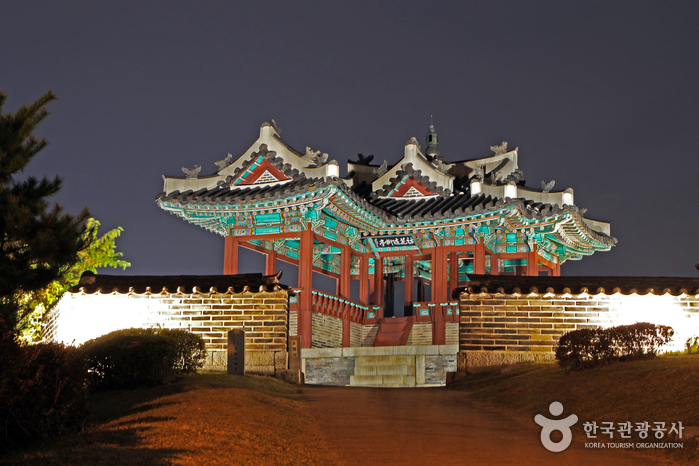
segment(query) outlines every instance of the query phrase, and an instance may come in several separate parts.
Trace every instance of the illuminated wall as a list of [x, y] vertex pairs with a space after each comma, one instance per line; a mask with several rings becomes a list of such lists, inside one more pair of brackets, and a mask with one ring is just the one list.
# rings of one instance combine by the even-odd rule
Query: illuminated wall
[[45, 334], [47, 340], [77, 345], [115, 330], [136, 327], [154, 327], [184, 329], [199, 335], [204, 339], [208, 354], [205, 369], [226, 370], [227, 358], [227, 332], [240, 327], [246, 331], [246, 372], [271, 375], [277, 370], [286, 369], [288, 324], [288, 293], [282, 290], [270, 291], [231, 293], [131, 293], [66, 293], [49, 317]]
[[469, 365], [487, 365], [543, 359], [552, 359], [558, 339], [568, 331], [584, 328], [608, 327], [644, 322], [671, 326], [676, 331], [672, 343], [666, 350], [683, 349], [686, 339], [699, 335], [699, 296], [683, 294], [676, 296], [668, 293], [658, 295], [650, 293], [645, 295], [634, 293], [627, 295], [619, 293], [607, 294], [533, 293], [472, 293], [467, 290], [460, 295], [459, 347], [461, 352], [471, 353]]

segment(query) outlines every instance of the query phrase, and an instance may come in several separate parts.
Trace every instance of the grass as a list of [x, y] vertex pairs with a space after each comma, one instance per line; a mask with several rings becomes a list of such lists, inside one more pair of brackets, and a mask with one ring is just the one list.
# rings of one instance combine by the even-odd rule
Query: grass
[[[684, 427], [699, 426], [699, 355], [659, 356], [652, 359], [618, 363], [578, 372], [567, 372], [552, 363], [544, 363], [516, 366], [504, 370], [471, 375], [454, 383], [453, 389], [470, 392], [473, 398], [491, 406], [509, 411], [529, 420], [539, 413], [549, 417], [548, 406], [554, 401], [560, 401], [564, 407], [563, 417], [574, 412], [580, 421], [572, 428], [579, 435], [584, 436], [583, 423], [588, 421], [605, 422], [634, 422], [666, 422], [668, 429], [672, 422], [681, 421]], [[697, 446], [699, 442], [684, 438], [684, 450], [669, 450], [668, 454], [679, 454], [682, 461], [696, 461], [699, 457]], [[601, 442], [610, 441], [608, 437], [601, 437]], [[617, 434], [613, 441], [620, 441]], [[632, 431], [632, 439], [637, 437]]]
[[73, 465], [77, 464], [100, 465], [131, 464], [156, 465], [162, 464], [313, 465], [335, 464], [336, 460], [319, 439], [320, 435], [313, 423], [306, 404], [302, 401], [298, 387], [284, 383], [274, 378], [207, 373], [184, 377], [175, 383], [156, 387], [98, 393], [92, 396], [89, 403], [90, 415], [82, 432], [60, 438], [48, 444], [16, 452], [1, 460], [0, 464], [53, 465]]

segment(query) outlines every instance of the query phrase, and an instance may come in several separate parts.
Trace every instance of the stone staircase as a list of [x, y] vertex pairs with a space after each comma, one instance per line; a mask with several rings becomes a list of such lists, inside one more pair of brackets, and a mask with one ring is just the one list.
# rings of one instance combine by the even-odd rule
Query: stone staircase
[[374, 355], [370, 356], [361, 356], [357, 357], [354, 373], [350, 378], [350, 386], [377, 387], [414, 387], [416, 384], [416, 377], [415, 356], [407, 355]]

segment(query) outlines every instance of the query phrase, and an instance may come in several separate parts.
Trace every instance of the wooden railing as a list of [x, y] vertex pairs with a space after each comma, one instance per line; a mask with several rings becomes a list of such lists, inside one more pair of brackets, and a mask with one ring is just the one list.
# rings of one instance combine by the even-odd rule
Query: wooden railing
[[417, 322], [429, 322], [435, 320], [435, 313], [441, 312], [444, 317], [444, 321], [449, 322], [455, 321], [458, 322], [459, 318], [459, 302], [445, 302], [441, 303], [429, 302], [418, 302], [413, 304], [413, 314]]
[[375, 319], [376, 312], [372, 308], [316, 290], [312, 290], [312, 311], [340, 318], [347, 319], [354, 322], [365, 324], [368, 317], [370, 320], [372, 311]]

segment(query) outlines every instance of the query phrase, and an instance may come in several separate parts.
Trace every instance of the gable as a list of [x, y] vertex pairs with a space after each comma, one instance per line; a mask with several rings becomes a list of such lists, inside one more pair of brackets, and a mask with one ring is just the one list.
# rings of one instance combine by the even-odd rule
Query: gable
[[414, 176], [406, 176], [388, 193], [388, 197], [393, 197], [397, 198], [406, 197], [429, 197], [437, 195], [417, 181]]
[[253, 163], [249, 165], [236, 176], [231, 182], [231, 186], [239, 186], [274, 183], [291, 180], [292, 179], [263, 156], [258, 156]]

